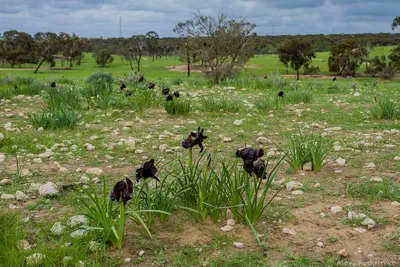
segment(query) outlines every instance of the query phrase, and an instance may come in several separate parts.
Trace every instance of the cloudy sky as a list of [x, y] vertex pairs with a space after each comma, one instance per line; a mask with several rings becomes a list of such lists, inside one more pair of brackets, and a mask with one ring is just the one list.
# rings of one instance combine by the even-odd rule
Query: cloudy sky
[[0, 32], [14, 29], [27, 32], [32, 34], [41, 31], [76, 33], [83, 37], [119, 37], [119, 18], [122, 17], [122, 32], [124, 37], [139, 34], [144, 34], [148, 31], [153, 30], [163, 37], [176, 36], [172, 30], [177, 22], [184, 21], [193, 17], [193, 13], [198, 10], [205, 15], [214, 15], [221, 11], [227, 14], [243, 17], [253, 23], [257, 24], [256, 32], [260, 35], [303, 34], [313, 34], [383, 32], [391, 32], [391, 23], [394, 17], [400, 15], [400, 0], [0, 0]]

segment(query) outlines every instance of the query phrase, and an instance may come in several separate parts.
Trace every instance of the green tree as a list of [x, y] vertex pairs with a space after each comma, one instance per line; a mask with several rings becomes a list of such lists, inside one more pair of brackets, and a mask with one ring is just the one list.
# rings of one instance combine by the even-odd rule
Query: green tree
[[19, 32], [15, 30], [4, 32], [3, 37], [3, 47], [4, 59], [10, 64], [12, 68], [18, 63], [21, 68], [21, 64], [30, 63], [36, 64], [38, 61], [38, 56], [37, 52], [36, 45], [31, 35], [24, 32]]
[[179, 22], [174, 29], [174, 32], [180, 35], [183, 40], [180, 45], [180, 49], [183, 57], [186, 57], [186, 61], [189, 69], [193, 58], [197, 58], [203, 63], [201, 67], [203, 73], [217, 83], [227, 78], [234, 77], [238, 72], [253, 55], [253, 30], [257, 26], [241, 18], [229, 17], [220, 12], [217, 17], [207, 16], [198, 13], [194, 15], [194, 19], [183, 22]]
[[159, 37], [157, 33], [153, 31], [150, 31], [146, 33], [146, 42], [147, 50], [152, 57], [153, 62], [156, 56], [157, 58], [157, 55], [159, 47]]
[[135, 60], [137, 64], [137, 71], [140, 72], [140, 66], [142, 57], [145, 52], [146, 44], [146, 36], [144, 35], [137, 35], [131, 37], [126, 44], [126, 46], [123, 53], [125, 58], [129, 61], [131, 65], [131, 69], [133, 69], [131, 62], [133, 60]]
[[393, 31], [396, 27], [400, 26], [400, 17], [398, 16], [396, 16], [393, 21], [392, 24], [392, 29]]
[[114, 59], [114, 58], [111, 54], [107, 49], [101, 48], [93, 54], [94, 59], [95, 57], [96, 63], [96, 64], [102, 67], [104, 67], [108, 64], [112, 63]]
[[357, 39], [353, 38], [351, 39], [347, 39], [336, 45], [332, 46], [329, 59], [328, 60], [329, 72], [335, 72], [339, 75], [354, 75], [356, 71], [360, 66], [368, 57], [369, 52], [367, 48], [360, 43]]
[[33, 72], [36, 74], [43, 63], [45, 61], [50, 63], [50, 67], [51, 67], [55, 66], [54, 55], [55, 55], [60, 51], [60, 47], [59, 38], [56, 33], [48, 32], [39, 32], [34, 35], [34, 39], [37, 45], [38, 53], [42, 56], [42, 60], [39, 63], [35, 71]]
[[308, 67], [312, 60], [316, 55], [313, 49], [312, 43], [306, 40], [297, 38], [289, 41], [285, 43], [278, 48], [278, 52], [280, 61], [286, 66], [290, 63], [291, 68], [295, 70], [297, 75], [297, 80], [299, 80], [299, 69], [305, 65]]

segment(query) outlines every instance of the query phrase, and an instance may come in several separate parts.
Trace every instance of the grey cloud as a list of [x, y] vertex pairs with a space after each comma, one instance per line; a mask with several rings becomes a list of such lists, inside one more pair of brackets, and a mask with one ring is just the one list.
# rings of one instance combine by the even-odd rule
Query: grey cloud
[[271, 34], [274, 29], [274, 34], [303, 34], [312, 33], [316, 34], [337, 32], [349, 33], [370, 32], [391, 32], [390, 26], [391, 22], [400, 9], [400, 0], [251, 0], [141, 0], [0, 0], [0, 32], [15, 29], [28, 32], [32, 34], [38, 31], [47, 31], [76, 33], [80, 36], [94, 37], [98, 36], [113, 37], [119, 36], [119, 17], [122, 16], [123, 26], [123, 33], [125, 37], [135, 34], [143, 34], [151, 30], [158, 32], [160, 36], [175, 36], [172, 30], [177, 22], [191, 19], [197, 10], [204, 14], [216, 15], [220, 10], [225, 13], [243, 17], [257, 24], [256, 32], [260, 35]]

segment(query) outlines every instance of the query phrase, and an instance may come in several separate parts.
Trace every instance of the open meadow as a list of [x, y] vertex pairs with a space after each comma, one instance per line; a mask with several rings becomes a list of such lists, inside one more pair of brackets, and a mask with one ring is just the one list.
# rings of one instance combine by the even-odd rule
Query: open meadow
[[[0, 266], [284, 266], [341, 266], [368, 262], [388, 266], [400, 266], [400, 74], [390, 81], [367, 77], [347, 78], [330, 76], [327, 67], [328, 53], [318, 53], [312, 64], [321, 68], [321, 76], [293, 78], [285, 76], [286, 70], [276, 55], [258, 55], [251, 59], [239, 77], [214, 84], [197, 71], [189, 79], [185, 73], [173, 70], [184, 63], [173, 57], [152, 60], [146, 57], [142, 64], [143, 82], [117, 55], [109, 67], [99, 68], [89, 53], [84, 55], [81, 65], [68, 70], [51, 70], [44, 64], [37, 74], [33, 74], [34, 65], [25, 64], [12, 70], [5, 64], [0, 68]], [[243, 169], [244, 147], [255, 149], [266, 165], [266, 170], [250, 175]], [[110, 194], [117, 199], [131, 189], [127, 178], [133, 182], [133, 190], [125, 205], [111, 200]], [[153, 160], [157, 169], [156, 176], [160, 181], [145, 173], [146, 166], [140, 166]], [[389, 54], [391, 47], [376, 47], [371, 56]], [[181, 145], [186, 138], [198, 144], [187, 149]], [[169, 87], [173, 101], [168, 101], [161, 91]], [[113, 191], [114, 185], [122, 180], [125, 191]], [[147, 89], [150, 82], [155, 83], [155, 89]], [[120, 91], [122, 82], [128, 87]], [[199, 143], [205, 148], [200, 154]]]

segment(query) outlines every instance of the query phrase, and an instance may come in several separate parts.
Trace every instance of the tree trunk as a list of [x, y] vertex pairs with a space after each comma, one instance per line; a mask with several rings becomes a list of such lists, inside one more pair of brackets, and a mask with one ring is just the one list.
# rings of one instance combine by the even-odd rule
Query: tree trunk
[[290, 74], [288, 72], [288, 65], [286, 68], [286, 74]]
[[297, 80], [299, 80], [299, 70], [296, 70], [297, 74]]
[[190, 64], [191, 64], [190, 60], [190, 56], [187, 56], [187, 69], [188, 77], [190, 77], [191, 71]]
[[41, 62], [39, 64], [34, 72], [34, 74], [36, 74], [41, 66], [45, 59], [44, 57]]
[[124, 61], [122, 55], [121, 58], [122, 65], [124, 65]]
[[130, 65], [131, 69], [132, 71], [133, 69], [132, 60], [129, 60]]

